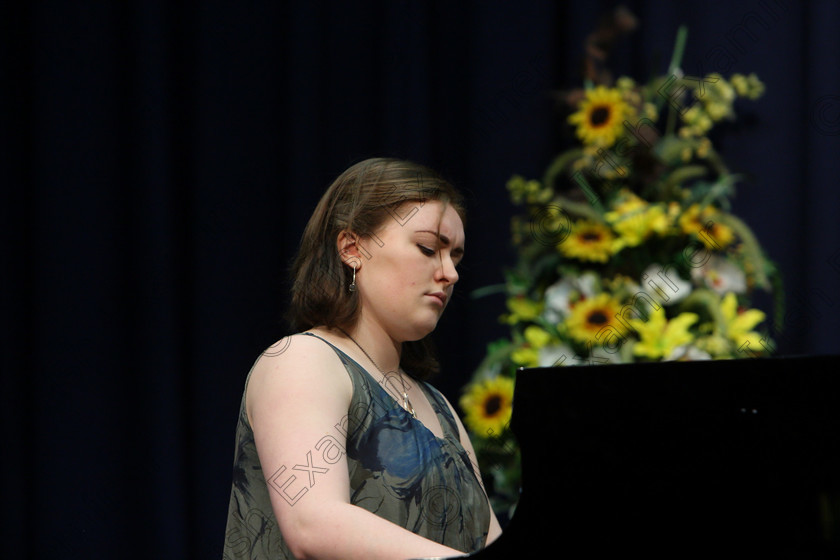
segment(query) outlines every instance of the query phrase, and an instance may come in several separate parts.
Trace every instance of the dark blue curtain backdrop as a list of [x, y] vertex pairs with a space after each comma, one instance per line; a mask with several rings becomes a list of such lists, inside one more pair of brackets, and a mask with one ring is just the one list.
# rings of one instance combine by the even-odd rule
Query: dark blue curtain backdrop
[[[350, 164], [374, 154], [410, 158], [437, 168], [469, 194], [467, 255], [459, 291], [437, 333], [444, 371], [436, 383], [454, 401], [489, 343], [507, 332], [496, 320], [503, 309], [502, 295], [471, 301], [470, 290], [502, 281], [502, 270], [515, 260], [508, 236], [512, 207], [504, 183], [514, 172], [538, 178], [563, 142], [552, 90], [579, 86], [583, 40], [614, 2], [227, 2], [176, 3], [160, 1], [4, 3], [0, 85], [0, 164], [2, 168], [2, 449], [2, 557], [7, 558], [220, 558], [230, 482], [235, 423], [245, 375], [260, 351], [286, 333], [281, 318], [287, 299], [285, 272], [309, 213], [331, 179]], [[728, 164], [749, 177], [739, 186], [734, 209], [754, 230], [784, 274], [789, 316], [785, 330], [777, 334], [782, 354], [836, 353], [840, 331], [840, 195], [840, 4], [833, 1], [772, 0], [671, 2], [638, 0], [625, 3], [639, 18], [639, 30], [618, 45], [612, 68], [641, 78], [665, 70], [679, 23], [690, 28], [684, 66], [687, 74], [756, 72], [768, 87], [761, 101], [741, 107], [741, 120], [718, 138]]]

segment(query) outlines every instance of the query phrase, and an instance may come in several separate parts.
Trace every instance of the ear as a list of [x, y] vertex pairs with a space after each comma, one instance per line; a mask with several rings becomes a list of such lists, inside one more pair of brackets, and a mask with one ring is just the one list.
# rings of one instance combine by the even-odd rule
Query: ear
[[355, 267], [357, 271], [362, 267], [362, 261], [361, 254], [358, 242], [358, 236], [355, 234], [346, 230], [342, 230], [338, 235], [336, 244], [337, 250], [341, 259], [344, 264], [350, 267]]

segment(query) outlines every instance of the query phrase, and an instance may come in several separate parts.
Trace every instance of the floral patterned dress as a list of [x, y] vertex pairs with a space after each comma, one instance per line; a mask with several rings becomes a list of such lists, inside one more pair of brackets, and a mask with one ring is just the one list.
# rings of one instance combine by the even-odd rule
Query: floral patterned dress
[[360, 365], [340, 350], [330, 344], [342, 361], [352, 381], [353, 395], [346, 417], [313, 445], [311, 450], [294, 465], [285, 465], [273, 472], [264, 472], [258, 459], [253, 433], [246, 415], [243, 395], [236, 434], [236, 447], [223, 559], [228, 560], [294, 559], [280, 531], [270, 503], [270, 493], [274, 492], [291, 505], [305, 498], [310, 487], [346, 454], [350, 484], [350, 502], [429, 539], [465, 552], [475, 552], [485, 545], [490, 518], [490, 509], [467, 452], [460, 443], [457, 423], [442, 395], [428, 384], [417, 381], [432, 405], [443, 430], [443, 437], [439, 438], [402, 408], [390, 394]]

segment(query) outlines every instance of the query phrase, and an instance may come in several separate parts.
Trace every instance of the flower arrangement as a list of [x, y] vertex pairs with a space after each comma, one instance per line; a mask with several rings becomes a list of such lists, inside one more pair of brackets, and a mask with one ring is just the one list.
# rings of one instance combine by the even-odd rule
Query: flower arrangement
[[[488, 477], [495, 510], [510, 514], [518, 498], [519, 456], [509, 426], [514, 380], [517, 368], [648, 361], [725, 359], [772, 353], [773, 343], [762, 329], [765, 313], [749, 305], [755, 288], [780, 293], [776, 271], [747, 225], [732, 214], [729, 201], [739, 176], [729, 171], [708, 135], [720, 123], [734, 118], [737, 99], [757, 100], [765, 88], [755, 75], [683, 76], [679, 64], [687, 33], [681, 28], [668, 72], [643, 85], [626, 76], [599, 82], [597, 74], [590, 75], [585, 88], [566, 95], [571, 108], [567, 123], [574, 127], [575, 145], [557, 156], [540, 180], [514, 175], [506, 185], [513, 201], [524, 206], [526, 212], [512, 219], [512, 239], [518, 251], [518, 263], [505, 274], [506, 311], [500, 319], [510, 327], [510, 337], [489, 344], [487, 354], [464, 391], [460, 404], [477, 453]], [[476, 295], [493, 292], [491, 286]]]

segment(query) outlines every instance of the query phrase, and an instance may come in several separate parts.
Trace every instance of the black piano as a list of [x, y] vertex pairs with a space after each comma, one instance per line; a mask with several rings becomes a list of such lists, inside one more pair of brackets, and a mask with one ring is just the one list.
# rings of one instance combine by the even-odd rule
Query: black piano
[[542, 557], [553, 558], [741, 558], [840, 559], [840, 355], [733, 360], [610, 365], [525, 369], [516, 374], [512, 427], [522, 451], [522, 492], [515, 514], [499, 540], [469, 557], [478, 560]]

